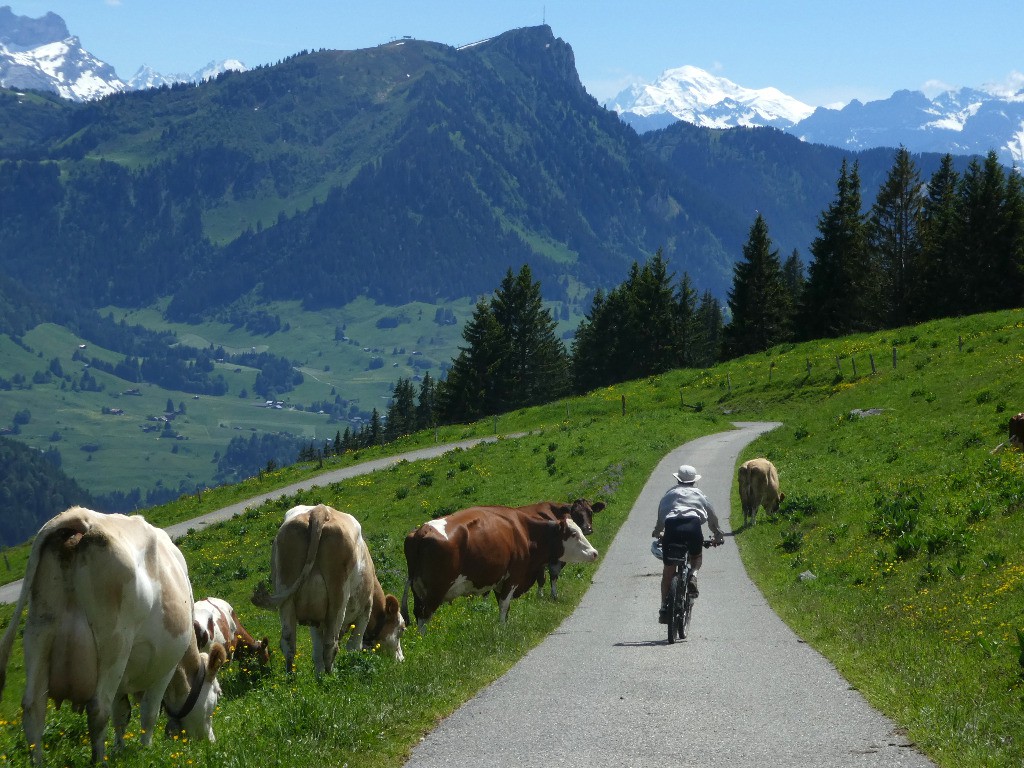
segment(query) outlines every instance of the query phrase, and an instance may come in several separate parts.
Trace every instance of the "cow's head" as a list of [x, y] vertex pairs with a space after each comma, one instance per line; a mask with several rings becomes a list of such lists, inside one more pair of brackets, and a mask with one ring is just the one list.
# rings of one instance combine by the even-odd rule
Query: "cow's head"
[[200, 664], [194, 677], [190, 682], [190, 690], [187, 698], [180, 710], [174, 710], [164, 702], [168, 715], [166, 732], [170, 737], [183, 731], [192, 739], [215, 741], [212, 725], [212, 717], [221, 695], [221, 686], [215, 676], [227, 660], [227, 650], [219, 643], [214, 643], [209, 653], [199, 653]]
[[240, 633], [236, 638], [234, 658], [243, 661], [253, 657], [261, 668], [269, 666], [270, 658], [269, 639], [266, 637], [259, 641], [247, 643], [242, 642]]
[[593, 533], [593, 515], [605, 508], [605, 502], [597, 502], [593, 504], [584, 498], [574, 500], [571, 505], [562, 505], [555, 507], [556, 514], [560, 517], [570, 517], [579, 527], [585, 536]]
[[205, 627], [199, 620], [194, 619], [193, 624], [198, 648], [202, 649], [207, 647], [210, 643], [212, 639], [213, 633], [212, 618]]
[[598, 552], [587, 539], [580, 528], [573, 520], [564, 518], [556, 523], [561, 541], [562, 554], [557, 559], [567, 563], [582, 563], [595, 561], [598, 556]]
[[404, 661], [404, 655], [401, 646], [401, 639], [406, 627], [406, 623], [401, 613], [398, 599], [393, 595], [387, 594], [385, 598], [382, 610], [374, 608], [366, 631], [363, 638], [363, 648], [370, 650], [377, 648], [399, 661]]

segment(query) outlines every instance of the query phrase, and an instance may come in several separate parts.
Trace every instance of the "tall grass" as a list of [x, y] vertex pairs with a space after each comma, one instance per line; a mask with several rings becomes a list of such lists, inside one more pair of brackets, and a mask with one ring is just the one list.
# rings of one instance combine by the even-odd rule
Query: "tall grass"
[[[765, 454], [777, 464], [787, 498], [777, 519], [765, 519], [737, 536], [747, 568], [777, 610], [804, 638], [832, 659], [847, 678], [943, 766], [1019, 765], [1024, 763], [1021, 646], [1024, 623], [1024, 553], [1021, 548], [1024, 466], [1019, 453], [988, 454], [1005, 436], [1006, 421], [1024, 402], [1024, 312], [1005, 312], [826, 342], [782, 347], [703, 371], [677, 371], [500, 417], [502, 432], [534, 431], [523, 437], [456, 452], [266, 503], [210, 530], [191, 533], [181, 542], [198, 596], [219, 595], [234, 603], [252, 634], [279, 639], [276, 617], [247, 603], [252, 589], [268, 572], [270, 542], [288, 505], [325, 501], [360, 518], [386, 590], [399, 593], [405, 571], [401, 545], [406, 532], [428, 519], [474, 503], [516, 503], [581, 496], [609, 502], [595, 522], [594, 544], [605, 549], [654, 466], [666, 452], [693, 437], [725, 429], [732, 420], [775, 419], [786, 425], [758, 441], [742, 458]], [[135, 739], [117, 761], [125, 766], [264, 763], [398, 766], [422, 734], [552, 631], [581, 598], [595, 566], [571, 566], [562, 574], [558, 604], [532, 594], [514, 601], [507, 625], [499, 626], [493, 599], [463, 599], [438, 611], [424, 636], [405, 634], [406, 663], [395, 664], [372, 653], [344, 654], [334, 674], [318, 682], [312, 675], [308, 639], [302, 636], [294, 679], [284, 676], [279, 653], [269, 674], [229, 667], [222, 674], [225, 695], [215, 718], [216, 745], [162, 740], [143, 753]], [[88, 762], [84, 717], [65, 711], [50, 715], [46, 738], [53, 761], [74, 765]], [[16, 695], [9, 693], [0, 707], [0, 754], [17, 763], [26, 759]], [[191, 516], [196, 499], [160, 510], [162, 525]], [[20, 669], [14, 669], [8, 691], [21, 693]], [[743, 517], [734, 499], [733, 524], [739, 530]], [[853, 410], [880, 409], [861, 418]]]

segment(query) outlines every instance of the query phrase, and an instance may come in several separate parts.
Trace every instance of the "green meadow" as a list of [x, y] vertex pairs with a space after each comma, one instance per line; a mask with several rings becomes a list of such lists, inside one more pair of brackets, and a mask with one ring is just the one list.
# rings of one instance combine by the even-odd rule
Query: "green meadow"
[[[280, 639], [276, 616], [248, 603], [254, 586], [268, 576], [270, 545], [285, 509], [296, 503], [327, 502], [360, 518], [385, 590], [400, 594], [404, 576], [403, 537], [423, 521], [475, 503], [513, 504], [580, 496], [607, 502], [591, 539], [604, 551], [657, 462], [671, 449], [697, 436], [727, 429], [733, 420], [778, 420], [785, 425], [755, 442], [740, 459], [765, 454], [776, 464], [786, 497], [779, 514], [743, 531], [738, 499], [733, 498], [732, 523], [747, 570], [779, 614], [940, 766], [1017, 766], [1024, 763], [1024, 458], [1014, 450], [991, 451], [1005, 439], [1008, 418], [1024, 407], [1024, 312], [1014, 311], [938, 321], [915, 327], [777, 348], [703, 370], [678, 370], [444, 432], [438, 440], [493, 432], [530, 434], [390, 469], [262, 504], [217, 527], [187, 534], [181, 541], [197, 597], [216, 594], [233, 602], [252, 634]], [[134, 732], [125, 751], [111, 760], [124, 766], [261, 765], [399, 766], [424, 732], [508, 668], [577, 606], [596, 566], [568, 566], [561, 578], [559, 603], [531, 594], [513, 602], [508, 623], [500, 627], [493, 599], [465, 599], [440, 609], [425, 636], [406, 632], [402, 665], [368, 652], [341, 655], [334, 673], [319, 681], [312, 675], [308, 635], [301, 633], [296, 675], [287, 678], [278, 652], [268, 672], [229, 666], [221, 674], [224, 695], [214, 721], [216, 744], [158, 739], [144, 752]], [[434, 441], [433, 432], [364, 454], [282, 469], [152, 510], [146, 515], [163, 526], [343, 464]], [[85, 717], [65, 709], [49, 714], [45, 745], [52, 763], [88, 765]], [[20, 724], [21, 649], [16, 647], [0, 715], [0, 757], [21, 765], [28, 759]], [[12, 578], [24, 567], [24, 548], [8, 551]]]

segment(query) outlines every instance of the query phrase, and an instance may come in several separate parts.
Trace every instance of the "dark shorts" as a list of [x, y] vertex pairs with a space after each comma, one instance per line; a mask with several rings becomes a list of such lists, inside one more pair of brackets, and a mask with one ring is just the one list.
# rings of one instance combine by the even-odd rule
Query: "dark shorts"
[[686, 552], [693, 556], [702, 552], [703, 542], [702, 524], [699, 518], [690, 516], [679, 516], [666, 519], [663, 540], [663, 546], [664, 558], [666, 562], [673, 560], [678, 561], [683, 559]]

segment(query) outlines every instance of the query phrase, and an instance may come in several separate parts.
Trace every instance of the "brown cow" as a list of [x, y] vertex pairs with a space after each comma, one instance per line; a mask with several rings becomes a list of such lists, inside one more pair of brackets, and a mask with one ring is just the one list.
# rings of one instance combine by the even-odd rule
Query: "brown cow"
[[150, 745], [162, 703], [168, 713], [168, 732], [186, 731], [190, 738], [214, 740], [211, 718], [222, 690], [215, 676], [227, 657], [224, 647], [216, 643], [209, 654], [199, 652], [192, 624], [193, 596], [184, 557], [165, 532], [150, 525], [142, 516], [107, 515], [75, 506], [46, 522], [35, 538], [14, 614], [0, 645], [0, 693], [5, 685], [8, 661], [26, 603], [29, 609], [24, 632], [25, 689], [22, 701], [24, 729], [34, 762], [41, 763], [47, 698], [87, 712], [93, 762], [105, 761], [105, 738], [109, 721], [113, 719], [116, 749], [122, 747], [134, 696], [140, 701], [141, 744]]
[[408, 569], [408, 577], [402, 600], [402, 612], [408, 622], [407, 596], [412, 590], [416, 617], [421, 632], [438, 607], [461, 596], [494, 593], [499, 606], [500, 621], [505, 623], [511, 601], [529, 590], [550, 562], [593, 562], [599, 555], [572, 519], [561, 518], [556, 521], [511, 512], [495, 514], [491, 511], [469, 508], [429, 522], [407, 535], [404, 546]]
[[[605, 508], [605, 502], [590, 503], [586, 498], [578, 498], [570, 504], [548, 501], [544, 501], [520, 507], [486, 506], [472, 508], [503, 514], [518, 514], [555, 521], [562, 518], [571, 518], [579, 527], [584, 535], [589, 536], [593, 531], [593, 515]], [[547, 565], [546, 571], [550, 579], [550, 593], [553, 600], [557, 599], [557, 579], [565, 564], [562, 560], [555, 560]], [[538, 595], [542, 594], [545, 581], [545, 571], [542, 570], [537, 581]]]
[[405, 627], [396, 596], [385, 594], [377, 579], [374, 565], [357, 520], [352, 516], [322, 504], [315, 506], [300, 505], [289, 510], [273, 544], [271, 572], [275, 595], [258, 588], [251, 601], [260, 608], [278, 608], [282, 627], [281, 647], [288, 672], [293, 672], [296, 646], [295, 624], [309, 625], [313, 646], [314, 667], [318, 676], [331, 671], [338, 650], [339, 635], [344, 628], [354, 626], [347, 644], [349, 651], [379, 646], [399, 661], [404, 660], [400, 640]]
[[746, 462], [740, 466], [738, 473], [739, 492], [744, 516], [744, 527], [755, 525], [758, 508], [762, 507], [770, 514], [778, 513], [780, 502], [786, 497], [779, 489], [779, 480], [776, 468], [770, 461], [764, 458], [757, 458]]
[[1010, 418], [1008, 429], [1008, 442], [1018, 449], [1024, 447], [1024, 413], [1019, 413]]

